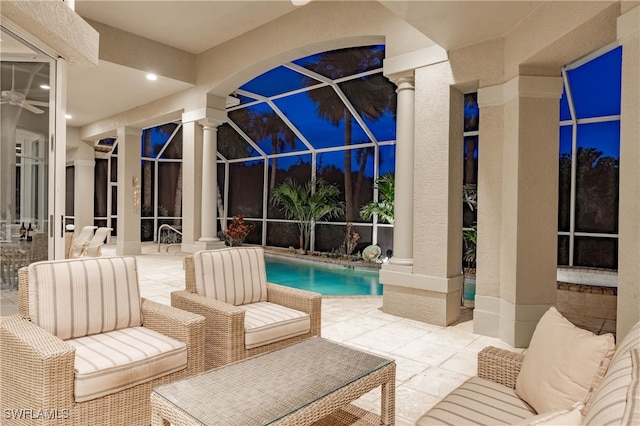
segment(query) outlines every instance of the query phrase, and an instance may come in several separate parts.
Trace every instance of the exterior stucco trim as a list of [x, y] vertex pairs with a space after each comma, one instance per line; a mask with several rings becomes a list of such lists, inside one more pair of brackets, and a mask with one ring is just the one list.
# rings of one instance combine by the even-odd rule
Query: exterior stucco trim
[[622, 44], [626, 41], [640, 36], [640, 6], [638, 6], [626, 13], [618, 17], [617, 22], [617, 38]]
[[502, 84], [478, 89], [478, 106], [482, 107], [503, 105], [512, 100], [519, 98], [541, 98], [560, 99], [563, 88], [563, 82], [561, 77], [523, 76], [518, 76]]

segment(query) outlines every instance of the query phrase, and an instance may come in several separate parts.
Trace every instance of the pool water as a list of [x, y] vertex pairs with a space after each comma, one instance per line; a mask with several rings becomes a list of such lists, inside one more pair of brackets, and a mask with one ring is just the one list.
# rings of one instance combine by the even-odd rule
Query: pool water
[[267, 281], [274, 283], [317, 292], [328, 296], [351, 295], [382, 295], [382, 286], [379, 282], [379, 272], [362, 269], [355, 269], [333, 264], [287, 261], [270, 257], [265, 259], [266, 265]]

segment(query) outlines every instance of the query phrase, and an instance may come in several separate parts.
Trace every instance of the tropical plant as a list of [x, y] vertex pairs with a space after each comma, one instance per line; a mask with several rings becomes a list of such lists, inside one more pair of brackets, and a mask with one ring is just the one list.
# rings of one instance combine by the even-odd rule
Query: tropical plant
[[477, 184], [463, 184], [463, 203], [468, 206], [471, 211], [475, 210], [477, 206]]
[[228, 241], [230, 246], [241, 246], [249, 232], [254, 228], [254, 225], [245, 223], [243, 215], [234, 215], [232, 221], [227, 230], [223, 231]]
[[363, 148], [357, 149], [355, 152], [356, 161], [359, 165], [359, 168], [356, 180], [354, 191], [354, 197], [353, 202], [356, 207], [360, 200], [356, 198], [358, 194], [367, 194], [361, 190], [364, 183], [366, 169], [368, 163], [368, 159], [374, 155], [374, 147], [368, 146]]
[[378, 190], [378, 201], [372, 201], [364, 206], [360, 211], [361, 218], [365, 220], [370, 220], [373, 215], [376, 214], [382, 222], [393, 224], [394, 220], [394, 207], [395, 177], [393, 173], [387, 172], [375, 180], [373, 188]]
[[294, 220], [297, 224], [300, 232], [299, 237], [300, 249], [304, 251], [308, 249], [311, 232], [317, 221], [334, 218], [344, 213], [344, 203], [338, 199], [340, 192], [336, 186], [328, 183], [321, 179], [316, 180], [315, 185], [311, 179], [302, 184], [290, 178], [286, 178], [284, 182], [275, 188], [272, 195], [272, 203], [283, 211], [286, 218]]
[[477, 225], [475, 224], [471, 227], [463, 230], [463, 241], [464, 251], [463, 258], [465, 270], [470, 270], [469, 273], [475, 273], [476, 261], [477, 233]]
[[[344, 144], [346, 148], [344, 152], [344, 188], [346, 208], [346, 221], [354, 221], [354, 193], [352, 181], [352, 152], [348, 147], [352, 145], [352, 131], [353, 119], [351, 111], [332, 87], [323, 87], [318, 89], [307, 91], [308, 95], [317, 106], [316, 111], [318, 116], [329, 121], [332, 125], [337, 126], [344, 121]], [[371, 120], [376, 120], [383, 116], [386, 111], [395, 112], [396, 105], [395, 98], [395, 88], [381, 73], [343, 83], [336, 89], [342, 92], [357, 114]], [[369, 47], [345, 49], [328, 52], [318, 55], [318, 62], [306, 64], [307, 68], [325, 77], [336, 79], [362, 72], [382, 64], [384, 57], [384, 50]], [[308, 77], [306, 82], [309, 87], [317, 84], [317, 80]]]

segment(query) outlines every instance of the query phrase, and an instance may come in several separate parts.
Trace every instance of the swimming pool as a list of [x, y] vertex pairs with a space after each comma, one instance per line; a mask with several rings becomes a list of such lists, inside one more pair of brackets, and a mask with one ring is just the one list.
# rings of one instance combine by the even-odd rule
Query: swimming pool
[[267, 278], [269, 282], [317, 292], [327, 296], [350, 295], [382, 295], [382, 286], [379, 282], [379, 271], [372, 270], [348, 268], [343, 266], [316, 262], [299, 262], [280, 259], [269, 256], [265, 258]]

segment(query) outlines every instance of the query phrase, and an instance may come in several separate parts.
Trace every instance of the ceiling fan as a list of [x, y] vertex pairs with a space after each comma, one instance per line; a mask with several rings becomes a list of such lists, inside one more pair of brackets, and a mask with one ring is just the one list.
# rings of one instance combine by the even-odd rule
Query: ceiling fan
[[15, 65], [12, 65], [12, 79], [11, 90], [3, 90], [0, 94], [0, 104], [7, 104], [19, 106], [35, 114], [41, 114], [45, 111], [37, 107], [47, 107], [49, 106], [48, 102], [35, 101], [26, 99], [25, 95], [15, 90]]

